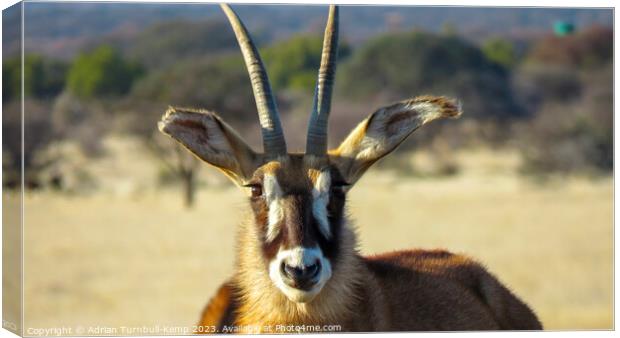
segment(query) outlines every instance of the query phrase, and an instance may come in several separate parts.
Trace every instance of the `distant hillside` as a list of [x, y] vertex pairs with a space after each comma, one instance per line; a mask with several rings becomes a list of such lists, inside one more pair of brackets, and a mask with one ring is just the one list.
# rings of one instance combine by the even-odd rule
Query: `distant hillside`
[[[354, 45], [383, 32], [416, 28], [432, 31], [451, 28], [460, 35], [473, 40], [483, 39], [491, 35], [500, 35], [518, 38], [548, 32], [555, 21], [562, 20], [573, 22], [578, 28], [595, 24], [611, 27], [613, 23], [613, 11], [609, 9], [531, 8], [436, 7], [357, 6], [343, 6], [341, 11], [342, 37]], [[158, 22], [175, 20], [200, 21], [224, 17], [217, 5], [211, 4], [68, 3], [53, 3], [35, 2], [25, 4], [26, 36], [26, 51], [34, 51], [56, 57], [69, 58], [90, 42], [109, 39], [126, 39], [138, 36], [145, 28]], [[326, 7], [321, 5], [236, 5], [235, 7], [252, 32], [264, 42], [283, 38], [298, 32], [321, 32], [326, 15]], [[7, 35], [3, 45], [5, 49], [17, 51], [17, 46]], [[15, 21], [19, 18], [10, 18], [3, 12], [3, 20]]]

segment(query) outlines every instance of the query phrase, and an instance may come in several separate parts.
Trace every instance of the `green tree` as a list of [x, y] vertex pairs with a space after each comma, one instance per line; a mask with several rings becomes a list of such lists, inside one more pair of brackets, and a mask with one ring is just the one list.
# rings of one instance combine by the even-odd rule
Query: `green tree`
[[493, 38], [486, 41], [483, 45], [482, 50], [487, 58], [492, 61], [507, 68], [512, 68], [516, 64], [517, 58], [514, 46], [510, 41], [504, 39], [498, 38]]
[[[24, 57], [24, 92], [27, 97], [42, 98], [49, 98], [58, 95], [62, 90], [65, 84], [67, 65], [59, 61], [46, 59], [39, 55], [33, 54], [29, 54]], [[8, 59], [3, 62], [3, 99], [9, 101], [16, 98], [21, 90], [21, 58], [17, 57]]]
[[354, 98], [365, 98], [380, 97], [384, 99], [395, 100], [422, 94], [445, 95], [457, 97], [462, 101], [468, 117], [484, 117], [501, 118], [517, 116], [523, 113], [515, 101], [511, 90], [510, 75], [504, 67], [488, 60], [479, 48], [455, 36], [448, 36], [419, 32], [395, 33], [376, 38], [370, 41], [353, 54], [349, 63], [340, 68], [338, 85], [342, 94]]
[[3, 62], [2, 71], [2, 80], [3, 84], [2, 89], [2, 96], [4, 102], [8, 102], [12, 100], [17, 97], [20, 91], [21, 87], [21, 62], [20, 58], [13, 58], [9, 59], [5, 59]]
[[[266, 66], [269, 72], [270, 80], [274, 88], [281, 88], [304, 89], [313, 88], [316, 82], [317, 73], [320, 65], [323, 39], [321, 36], [304, 35], [300, 35], [287, 40], [279, 42], [263, 50], [261, 53], [265, 61]], [[346, 43], [340, 42], [338, 59], [346, 58], [350, 53], [350, 48]]]
[[142, 73], [141, 67], [135, 63], [124, 60], [116, 50], [109, 46], [103, 45], [89, 53], [84, 53], [77, 57], [69, 71], [67, 83], [69, 90], [81, 97], [90, 98], [101, 96], [107, 96], [124, 95], [129, 91], [133, 83]]

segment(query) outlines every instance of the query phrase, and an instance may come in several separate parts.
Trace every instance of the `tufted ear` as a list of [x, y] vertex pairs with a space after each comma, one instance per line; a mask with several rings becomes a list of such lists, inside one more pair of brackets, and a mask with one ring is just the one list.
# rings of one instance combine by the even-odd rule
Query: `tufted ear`
[[443, 97], [424, 96], [403, 101], [381, 108], [376, 111], [358, 125], [337, 148], [329, 152], [331, 162], [335, 164], [349, 184], [355, 183], [372, 164], [395, 149], [415, 130], [425, 124], [438, 118], [449, 117], [454, 118], [460, 116], [461, 112], [460, 104], [454, 100]]
[[244, 180], [248, 179], [259, 165], [263, 156], [254, 152], [232, 127], [228, 125], [218, 116], [213, 112], [202, 110], [198, 110], [170, 107], [158, 124], [159, 130], [177, 141], [202, 160], [218, 168], [238, 185], [242, 185]]

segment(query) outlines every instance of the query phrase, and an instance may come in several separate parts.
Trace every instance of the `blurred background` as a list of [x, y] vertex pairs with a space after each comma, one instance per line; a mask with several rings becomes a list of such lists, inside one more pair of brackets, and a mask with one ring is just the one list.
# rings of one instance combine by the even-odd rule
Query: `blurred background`
[[[476, 257], [534, 309], [547, 329], [613, 329], [613, 295], [613, 9], [355, 6], [341, 7], [341, 41], [336, 86], [330, 125], [330, 144], [336, 147], [351, 128], [377, 108], [397, 100], [425, 94], [455, 96], [462, 101], [465, 113], [461, 119], [437, 122], [423, 128], [368, 173], [350, 193], [349, 209], [357, 222], [363, 254], [406, 248], [442, 248]], [[218, 6], [207, 4], [58, 3], [28, 2], [24, 6], [25, 204], [24, 255], [25, 328], [94, 326], [193, 325], [216, 288], [232, 273], [235, 230], [245, 206], [243, 194], [214, 169], [199, 162], [157, 130], [156, 124], [168, 105], [215, 110], [260, 151], [260, 133], [250, 83], [234, 35]], [[327, 11], [327, 6], [234, 5], [261, 49], [279, 105], [289, 149], [303, 150]], [[20, 148], [20, 73], [19, 12], [14, 8], [3, 11], [3, 208], [18, 207]]]

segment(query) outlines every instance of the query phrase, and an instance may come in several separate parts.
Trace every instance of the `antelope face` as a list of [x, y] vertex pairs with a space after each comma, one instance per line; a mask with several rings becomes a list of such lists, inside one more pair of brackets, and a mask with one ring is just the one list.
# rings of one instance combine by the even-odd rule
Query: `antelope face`
[[339, 243], [345, 200], [345, 191], [347, 183], [336, 168], [329, 165], [328, 160], [310, 155], [289, 155], [261, 166], [244, 185], [247, 189], [254, 215], [266, 268], [274, 285], [293, 302], [307, 302], [312, 300], [330, 279], [339, 251]]
[[222, 5], [239, 41], [252, 83], [262, 132], [264, 153], [255, 152], [237, 133], [216, 114], [210, 111], [175, 108], [170, 107], [159, 124], [159, 129], [177, 141], [202, 160], [218, 168], [234, 182], [248, 192], [264, 264], [260, 269], [267, 273], [275, 286], [292, 302], [309, 302], [318, 294], [338, 270], [337, 261], [341, 251], [341, 236], [346, 192], [373, 163], [391, 152], [419, 127], [438, 118], [459, 116], [461, 112], [458, 103], [447, 98], [425, 96], [406, 100], [378, 109], [358, 125], [336, 149], [327, 151], [327, 126], [337, 53], [338, 7], [331, 6], [326, 30], [321, 62], [309, 126], [305, 154], [288, 154], [278, 113], [265, 70], [257, 50], [243, 24], [229, 6]]

